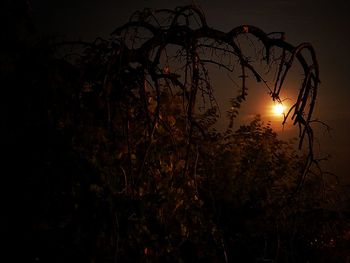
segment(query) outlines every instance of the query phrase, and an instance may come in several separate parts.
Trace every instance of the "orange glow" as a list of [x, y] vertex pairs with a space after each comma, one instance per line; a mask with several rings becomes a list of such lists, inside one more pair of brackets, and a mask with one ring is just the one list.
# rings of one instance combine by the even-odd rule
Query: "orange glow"
[[275, 117], [275, 118], [279, 118], [283, 117], [286, 112], [287, 107], [285, 107], [287, 106], [281, 103], [274, 103], [271, 107], [271, 115]]
[[278, 103], [280, 104], [275, 104], [273, 107], [273, 114], [277, 116], [282, 115], [283, 115], [285, 108], [282, 104]]

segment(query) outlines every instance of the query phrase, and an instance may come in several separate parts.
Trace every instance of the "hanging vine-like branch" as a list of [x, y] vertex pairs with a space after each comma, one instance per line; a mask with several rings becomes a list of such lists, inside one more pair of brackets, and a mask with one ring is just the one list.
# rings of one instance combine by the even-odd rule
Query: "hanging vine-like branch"
[[[107, 87], [113, 86], [120, 89], [127, 88], [126, 93], [136, 85], [125, 85], [125, 79], [118, 74], [115, 74], [115, 69], [131, 77], [128, 81], [139, 81], [139, 88], [144, 89], [144, 79], [149, 79], [147, 83], [159, 96], [160, 82], [167, 82], [167, 88], [173, 91], [179, 89], [186, 105], [188, 121], [192, 124], [198, 90], [202, 92], [202, 100], [208, 100], [213, 105], [214, 100], [212, 87], [206, 65], [211, 64], [219, 66], [222, 70], [233, 71], [233, 64], [238, 62], [241, 80], [239, 101], [245, 100], [246, 96], [248, 74], [252, 74], [258, 82], [264, 81], [273, 100], [280, 101], [280, 94], [288, 74], [294, 62], [298, 61], [304, 71], [304, 79], [298, 92], [297, 99], [286, 114], [284, 122], [290, 117], [300, 128], [300, 148], [306, 134], [308, 136], [310, 149], [312, 149], [312, 130], [310, 126], [311, 117], [314, 109], [319, 81], [319, 74], [318, 65], [314, 49], [309, 43], [303, 43], [297, 46], [293, 46], [284, 40], [284, 33], [275, 38], [276, 34], [268, 34], [255, 26], [247, 25], [239, 26], [226, 33], [209, 27], [201, 10], [193, 6], [188, 6], [170, 10], [161, 10], [157, 11], [145, 10], [134, 14], [129, 22], [115, 30], [112, 34], [118, 44], [116, 49], [110, 59], [105, 82], [105, 94], [109, 96], [110, 91]], [[262, 58], [268, 63], [277, 63], [275, 59], [271, 62], [271, 49], [276, 48], [281, 49], [283, 53], [279, 60], [277, 76], [273, 85], [269, 86], [263, 76], [249, 60], [249, 56], [244, 53], [237, 43], [238, 36], [248, 34], [263, 44], [265, 56]], [[157, 120], [159, 111], [155, 111], [157, 114], [147, 114]], [[143, 104], [147, 105], [146, 97], [143, 97]], [[177, 51], [172, 57], [167, 53]], [[309, 54], [311, 58], [310, 63], [306, 58]], [[227, 56], [230, 56], [230, 62], [227, 62]], [[157, 100], [158, 108], [161, 101]]]

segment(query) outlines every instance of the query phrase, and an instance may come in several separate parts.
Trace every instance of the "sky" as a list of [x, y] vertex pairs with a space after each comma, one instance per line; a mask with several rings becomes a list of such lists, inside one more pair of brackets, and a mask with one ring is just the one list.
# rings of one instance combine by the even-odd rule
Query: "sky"
[[[286, 32], [287, 41], [295, 45], [304, 42], [309, 42], [315, 47], [320, 67], [320, 76], [321, 82], [316, 110], [314, 117], [327, 123], [332, 129], [330, 134], [325, 134], [321, 130], [317, 130], [318, 137], [321, 145], [320, 152], [325, 155], [330, 154], [331, 158], [325, 168], [338, 175], [343, 183], [350, 183], [349, 167], [350, 155], [350, 114], [349, 105], [350, 91], [349, 87], [350, 79], [350, 54], [348, 47], [350, 40], [349, 28], [350, 24], [350, 1], [342, 0], [325, 1], [321, 0], [248, 0], [218, 0], [212, 1], [206, 0], [186, 1], [142, 0], [128, 0], [124, 1], [102, 0], [98, 1], [88, 0], [32, 0], [32, 7], [33, 17], [38, 28], [42, 32], [64, 36], [68, 38], [91, 40], [98, 36], [108, 38], [110, 33], [117, 27], [125, 23], [134, 11], [145, 8], [172, 8], [183, 5], [194, 4], [199, 5], [206, 15], [209, 26], [225, 31], [242, 24], [249, 24], [258, 26], [266, 32], [281, 31]], [[254, 107], [250, 107], [252, 114], [258, 113]], [[228, 96], [223, 92], [223, 97]], [[250, 114], [248, 109], [245, 114]]]

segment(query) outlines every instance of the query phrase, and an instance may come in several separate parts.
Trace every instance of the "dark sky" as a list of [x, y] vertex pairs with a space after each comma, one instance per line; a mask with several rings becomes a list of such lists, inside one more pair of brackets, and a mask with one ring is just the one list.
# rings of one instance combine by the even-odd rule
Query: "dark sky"
[[339, 175], [343, 181], [350, 183], [350, 178], [348, 174], [350, 157], [350, 116], [349, 105], [350, 91], [349, 87], [350, 79], [350, 52], [348, 47], [350, 42], [350, 1], [342, 0], [325, 1], [305, 0], [231, 0], [227, 1], [221, 0], [174, 1], [154, 0], [126, 0], [122, 1], [102, 0], [98, 1], [88, 0], [32, 0], [34, 18], [39, 29], [43, 32], [64, 35], [71, 38], [93, 39], [97, 36], [108, 37], [114, 28], [126, 22], [133, 11], [147, 7], [152, 8], [173, 8], [180, 5], [195, 4], [200, 5], [207, 17], [208, 24], [213, 27], [225, 31], [242, 24], [250, 24], [258, 26], [266, 32], [283, 31], [287, 33], [287, 41], [295, 45], [304, 42], [311, 42], [317, 51], [320, 67], [321, 83], [315, 116], [330, 125], [332, 129], [331, 136], [319, 136], [322, 144], [322, 152], [332, 154], [332, 161], [327, 165], [328, 169]]

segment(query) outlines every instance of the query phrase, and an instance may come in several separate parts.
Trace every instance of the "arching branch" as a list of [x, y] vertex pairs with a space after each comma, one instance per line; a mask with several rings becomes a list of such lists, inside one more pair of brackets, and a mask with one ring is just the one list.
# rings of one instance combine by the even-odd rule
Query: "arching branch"
[[[285, 41], [284, 34], [279, 32], [267, 33], [255, 26], [249, 25], [242, 25], [234, 28], [226, 33], [208, 26], [203, 12], [194, 6], [186, 6], [172, 10], [159, 10], [152, 13], [152, 18], [164, 15], [171, 17], [162, 24], [158, 24], [160, 20], [155, 18], [149, 21], [139, 13], [137, 18], [115, 30], [112, 35], [130, 34], [131, 39], [143, 34], [142, 29], [149, 30], [152, 34], [146, 38], [141, 46], [135, 49], [125, 48], [122, 55], [127, 63], [132, 61], [139, 62], [146, 73], [153, 76], [157, 75], [157, 82], [161, 78], [170, 79], [174, 85], [184, 91], [185, 101], [191, 105], [187, 114], [190, 116], [194, 110], [194, 105], [190, 94], [197, 94], [193, 89], [197, 89], [197, 85], [190, 85], [189, 80], [195, 81], [202, 72], [196, 73], [194, 68], [190, 69], [188, 64], [185, 71], [191, 73], [191, 78], [187, 78], [183, 84], [179, 79], [183, 76], [178, 72], [172, 72], [172, 67], [166, 75], [159, 75], [162, 64], [170, 64], [165, 61], [169, 59], [163, 56], [168, 49], [187, 50], [190, 55], [195, 53], [199, 63], [206, 64], [206, 63], [215, 64], [228, 71], [232, 69], [221, 60], [216, 58], [202, 58], [197, 50], [204, 48], [226, 51], [220, 45], [226, 44], [232, 51], [227, 53], [238, 61], [240, 67], [241, 85], [241, 98], [245, 99], [247, 87], [247, 74], [251, 72], [257, 81], [263, 81], [268, 89], [272, 99], [280, 101], [279, 96], [291, 67], [297, 60], [304, 72], [304, 79], [299, 90], [296, 100], [286, 115], [284, 123], [288, 117], [294, 120], [293, 124], [301, 127], [300, 140], [302, 145], [305, 135], [312, 141], [312, 136], [310, 124], [312, 114], [314, 109], [319, 81], [319, 71], [315, 52], [311, 44], [305, 43], [295, 46]], [[272, 89], [267, 83], [254, 65], [250, 63], [246, 53], [236, 44], [236, 39], [242, 34], [248, 34], [263, 44], [266, 56], [266, 63], [270, 63], [270, 50], [276, 47], [283, 52], [279, 62], [277, 77]], [[199, 28], [194, 29], [190, 27], [189, 22], [183, 23], [180, 17], [188, 19], [194, 16], [198, 17], [200, 22]], [[182, 56], [178, 55], [174, 60], [173, 64], [181, 64]], [[310, 63], [304, 55], [306, 51], [311, 57]], [[213, 89], [212, 85], [207, 85], [201, 89]], [[129, 28], [138, 28], [137, 32], [128, 31]], [[207, 41], [211, 44], [200, 43]], [[122, 42], [119, 46], [125, 46]], [[116, 65], [122, 68], [123, 65]]]

